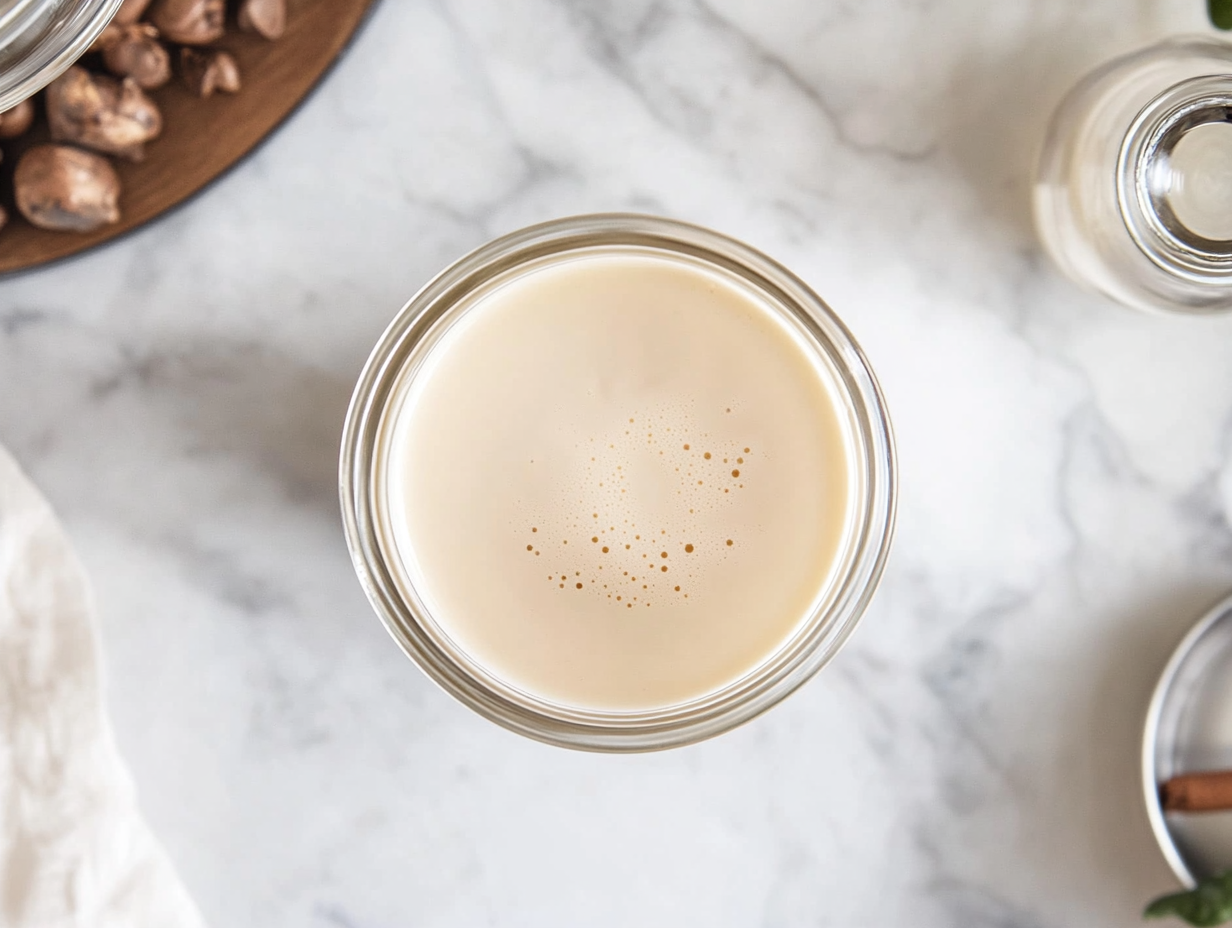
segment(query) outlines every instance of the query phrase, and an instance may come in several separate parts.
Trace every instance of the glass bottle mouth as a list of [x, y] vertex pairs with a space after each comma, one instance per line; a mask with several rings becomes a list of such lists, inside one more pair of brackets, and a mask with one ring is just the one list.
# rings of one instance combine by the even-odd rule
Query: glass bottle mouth
[[[753, 718], [794, 691], [834, 656], [858, 623], [879, 583], [893, 535], [897, 493], [897, 470], [892, 430], [879, 386], [859, 347], [832, 311], [799, 279], [755, 250], [705, 229], [647, 216], [608, 214], [558, 220], [507, 235], [462, 258], [423, 288], [399, 313], [380, 340], [359, 379], [344, 429], [340, 466], [340, 487], [344, 528], [356, 571], [373, 607], [398, 645], [441, 688], [481, 715], [520, 734], [560, 746], [603, 752], [647, 751], [677, 746], [710, 737]], [[722, 689], [690, 702], [631, 712], [586, 709], [554, 703], [494, 677], [434, 629], [430, 607], [400, 575], [382, 540], [383, 431], [402, 377], [420, 366], [451, 316], [474, 294], [510, 271], [540, 260], [596, 248], [650, 249], [707, 263], [772, 296], [811, 338], [842, 386], [854, 441], [856, 498], [849, 546], [829, 597], [800, 624], [799, 630], [759, 667]]]
[[1224, 289], [1232, 287], [1232, 74], [1197, 77], [1175, 85], [1149, 102], [1132, 124], [1121, 147], [1117, 175], [1117, 198], [1129, 233], [1142, 252], [1159, 267], [1193, 283]]

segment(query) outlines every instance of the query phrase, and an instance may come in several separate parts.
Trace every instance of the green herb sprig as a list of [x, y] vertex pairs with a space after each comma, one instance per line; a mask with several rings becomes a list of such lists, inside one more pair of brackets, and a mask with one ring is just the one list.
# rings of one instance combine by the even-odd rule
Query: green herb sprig
[[1163, 896], [1150, 903], [1144, 911], [1144, 918], [1160, 918], [1174, 916], [1201, 928], [1222, 925], [1232, 920], [1232, 870], [1202, 880], [1195, 889]]
[[1232, 0], [1207, 0], [1209, 17], [1213, 25], [1222, 30], [1232, 29]]

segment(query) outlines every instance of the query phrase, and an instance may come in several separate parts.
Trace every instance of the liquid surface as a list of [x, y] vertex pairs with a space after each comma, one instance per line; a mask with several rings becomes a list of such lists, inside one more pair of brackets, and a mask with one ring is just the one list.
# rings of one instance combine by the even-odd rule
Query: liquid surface
[[1178, 140], [1170, 155], [1171, 180], [1168, 202], [1179, 222], [1193, 233], [1208, 239], [1219, 241], [1232, 239], [1232, 123], [1207, 123], [1193, 128]]
[[388, 493], [390, 527], [399, 557], [441, 629], [485, 669], [512, 685], [558, 703], [607, 710], [637, 710], [677, 704], [713, 691], [749, 672], [783, 645], [825, 593], [847, 531], [851, 475], [847, 434], [832, 380], [775, 314], [732, 281], [678, 259], [606, 252], [538, 267], [481, 298], [439, 343], [409, 388], [389, 432]]

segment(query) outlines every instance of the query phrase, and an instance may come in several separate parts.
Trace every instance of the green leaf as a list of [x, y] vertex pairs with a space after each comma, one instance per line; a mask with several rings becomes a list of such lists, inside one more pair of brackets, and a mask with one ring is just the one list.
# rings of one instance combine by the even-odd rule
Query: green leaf
[[1208, 0], [1208, 11], [1211, 22], [1219, 29], [1227, 30], [1232, 29], [1232, 0]]
[[1160, 918], [1174, 916], [1201, 928], [1221, 925], [1232, 920], [1232, 870], [1201, 881], [1194, 890], [1166, 895], [1152, 902], [1144, 912], [1144, 918]]

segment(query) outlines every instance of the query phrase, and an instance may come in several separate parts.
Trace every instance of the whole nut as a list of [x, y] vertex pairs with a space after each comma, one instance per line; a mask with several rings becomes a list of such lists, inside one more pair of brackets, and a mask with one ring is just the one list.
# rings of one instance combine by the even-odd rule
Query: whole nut
[[49, 126], [53, 140], [74, 142], [89, 148], [138, 161], [144, 158], [144, 143], [159, 136], [163, 119], [157, 107], [132, 79], [126, 78], [122, 83], [106, 75], [94, 75], [75, 65], [46, 89], [46, 101]]
[[35, 115], [35, 109], [32, 100], [27, 99], [8, 110], [0, 113], [0, 138], [5, 139], [15, 138], [25, 133], [33, 123]]
[[19, 211], [35, 226], [50, 230], [86, 232], [120, 220], [119, 206], [120, 182], [107, 158], [64, 145], [40, 145], [27, 150], [18, 163], [14, 176], [15, 197]]
[[286, 0], [243, 0], [238, 13], [238, 24], [242, 31], [255, 32], [270, 40], [275, 40], [281, 37], [286, 27]]
[[120, 7], [114, 16], [112, 22], [119, 25], [129, 25], [137, 22], [150, 4], [150, 0], [123, 0]]
[[150, 24], [136, 23], [122, 28], [122, 35], [102, 52], [104, 64], [114, 74], [124, 77], [131, 77], [138, 86], [145, 89], [151, 89], [164, 85], [172, 76], [169, 52], [158, 40], [158, 30]]
[[181, 51], [181, 69], [185, 83], [192, 92], [201, 97], [210, 97], [216, 90], [236, 94], [241, 88], [241, 79], [238, 65], [233, 57], [229, 53], [219, 50], [199, 51], [184, 47]]
[[155, 0], [148, 18], [167, 40], [185, 45], [204, 45], [215, 41], [223, 36], [225, 31], [225, 0]]

